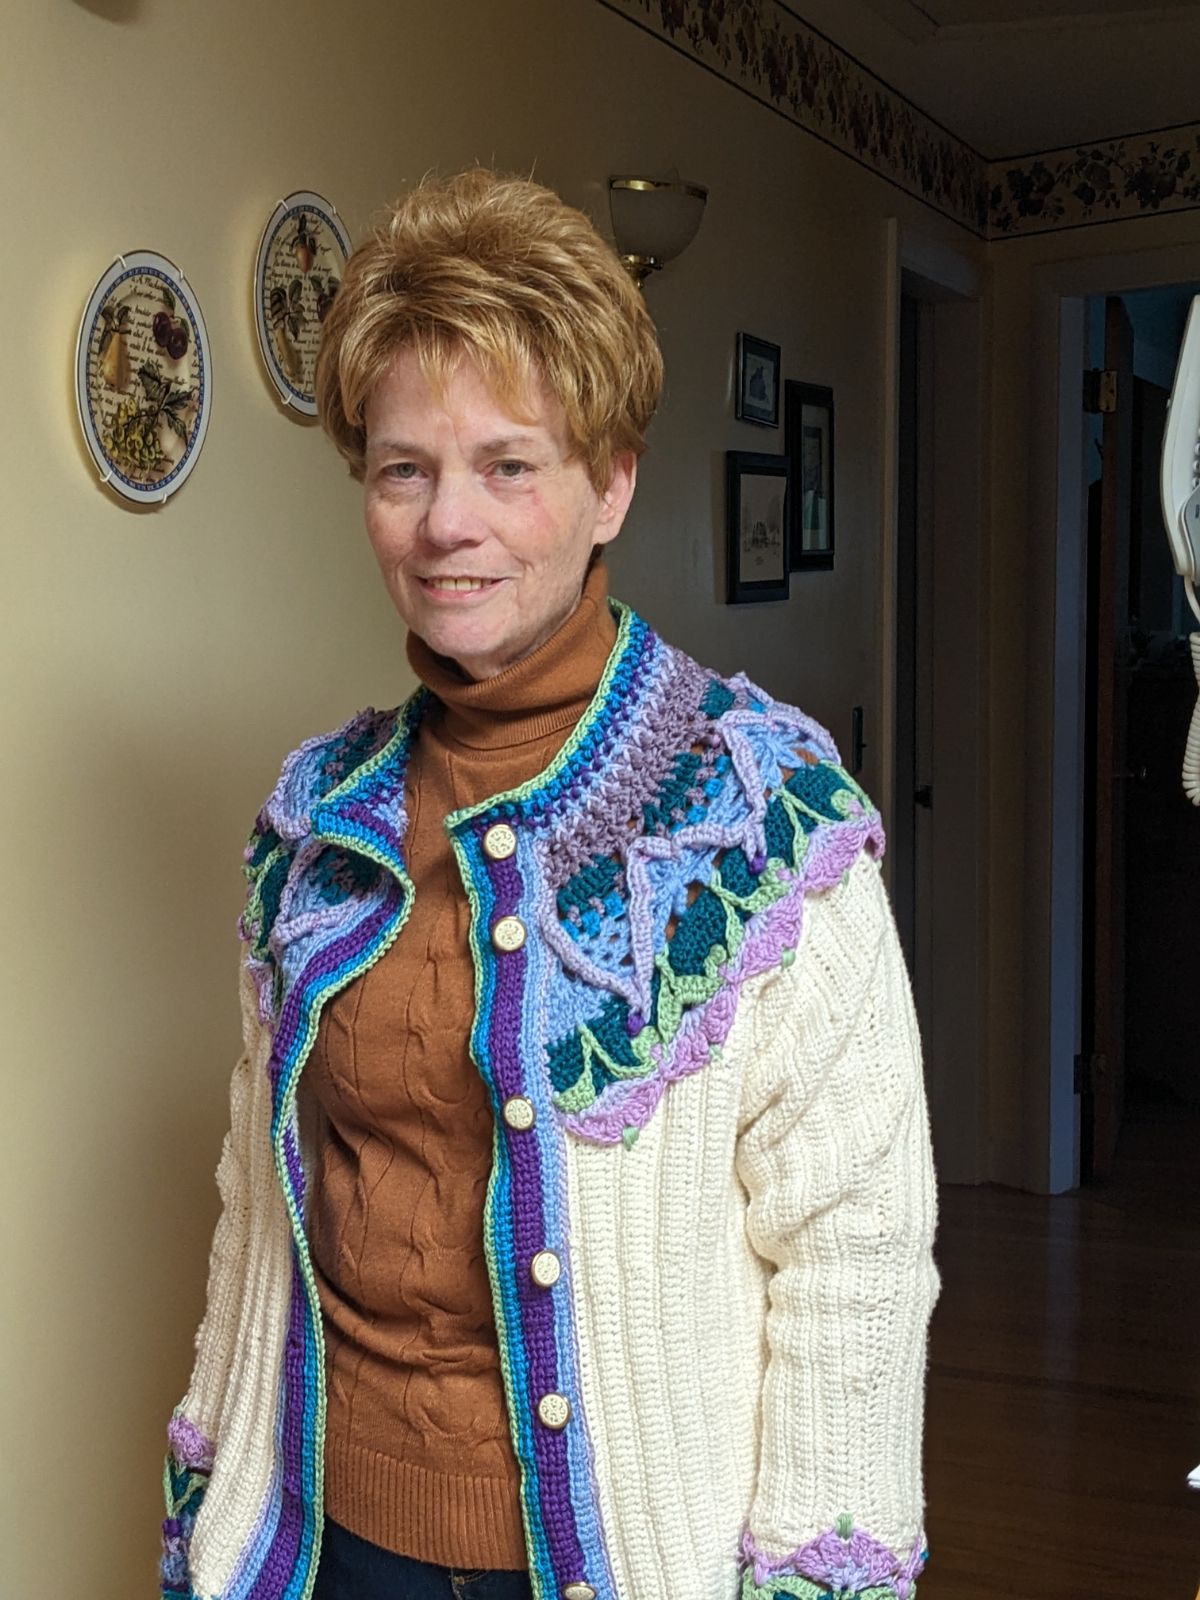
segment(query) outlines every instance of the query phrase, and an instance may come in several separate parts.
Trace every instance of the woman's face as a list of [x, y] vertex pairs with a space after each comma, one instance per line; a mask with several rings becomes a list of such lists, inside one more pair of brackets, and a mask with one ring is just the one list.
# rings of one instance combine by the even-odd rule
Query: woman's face
[[365, 518], [369, 537], [393, 603], [406, 624], [437, 653], [452, 658], [472, 680], [493, 676], [534, 650], [557, 630], [579, 601], [591, 549], [616, 537], [633, 493], [637, 467], [632, 451], [618, 457], [607, 493], [598, 495], [581, 460], [569, 455], [562, 406], [544, 388], [529, 396], [524, 409], [532, 421], [515, 419], [493, 398], [477, 366], [466, 358], [454, 369], [440, 397], [430, 388], [412, 351], [402, 351], [370, 396], [366, 408]]

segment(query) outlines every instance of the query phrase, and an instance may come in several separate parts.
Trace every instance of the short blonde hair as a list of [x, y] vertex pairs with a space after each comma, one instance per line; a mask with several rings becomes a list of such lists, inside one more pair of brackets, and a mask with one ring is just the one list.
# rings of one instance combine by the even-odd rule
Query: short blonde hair
[[401, 349], [413, 349], [427, 378], [438, 388], [464, 355], [476, 361], [496, 398], [516, 411], [538, 381], [544, 382], [563, 407], [571, 452], [581, 458], [598, 493], [608, 488], [616, 452], [643, 453], [647, 428], [661, 395], [663, 367], [657, 336], [641, 294], [588, 217], [541, 184], [476, 168], [445, 179], [426, 179], [387, 211], [346, 263], [343, 281], [326, 319], [315, 371], [319, 418], [358, 479], [365, 475], [365, 405]]

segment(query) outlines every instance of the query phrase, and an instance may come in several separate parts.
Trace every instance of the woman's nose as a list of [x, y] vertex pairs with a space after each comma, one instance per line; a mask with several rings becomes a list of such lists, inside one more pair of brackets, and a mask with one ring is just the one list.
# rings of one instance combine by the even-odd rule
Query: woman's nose
[[479, 524], [473, 503], [472, 485], [466, 477], [455, 474], [443, 474], [437, 479], [427, 505], [425, 524], [426, 538], [433, 544], [454, 546], [477, 541], [480, 536]]

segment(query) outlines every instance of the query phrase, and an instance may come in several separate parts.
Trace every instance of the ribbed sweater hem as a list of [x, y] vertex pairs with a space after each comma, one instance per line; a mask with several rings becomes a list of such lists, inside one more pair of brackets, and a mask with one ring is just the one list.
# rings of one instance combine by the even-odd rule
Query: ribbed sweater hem
[[442, 1471], [391, 1456], [336, 1437], [326, 1441], [325, 1511], [334, 1521], [375, 1545], [416, 1559], [456, 1569], [528, 1570], [518, 1490], [506, 1477], [482, 1477]]

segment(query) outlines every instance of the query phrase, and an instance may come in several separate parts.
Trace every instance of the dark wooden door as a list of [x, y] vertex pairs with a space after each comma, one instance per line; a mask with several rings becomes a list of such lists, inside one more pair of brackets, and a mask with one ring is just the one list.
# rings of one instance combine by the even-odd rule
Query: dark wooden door
[[1090, 1093], [1085, 1107], [1083, 1175], [1101, 1179], [1110, 1174], [1124, 1105], [1125, 849], [1126, 735], [1129, 679], [1130, 543], [1133, 424], [1133, 335], [1129, 317], [1120, 298], [1107, 299], [1105, 318], [1105, 368], [1116, 375], [1116, 406], [1103, 417], [1102, 478], [1090, 534], [1087, 701], [1088, 743], [1085, 782], [1085, 909], [1084, 1056], [1090, 1067]]

